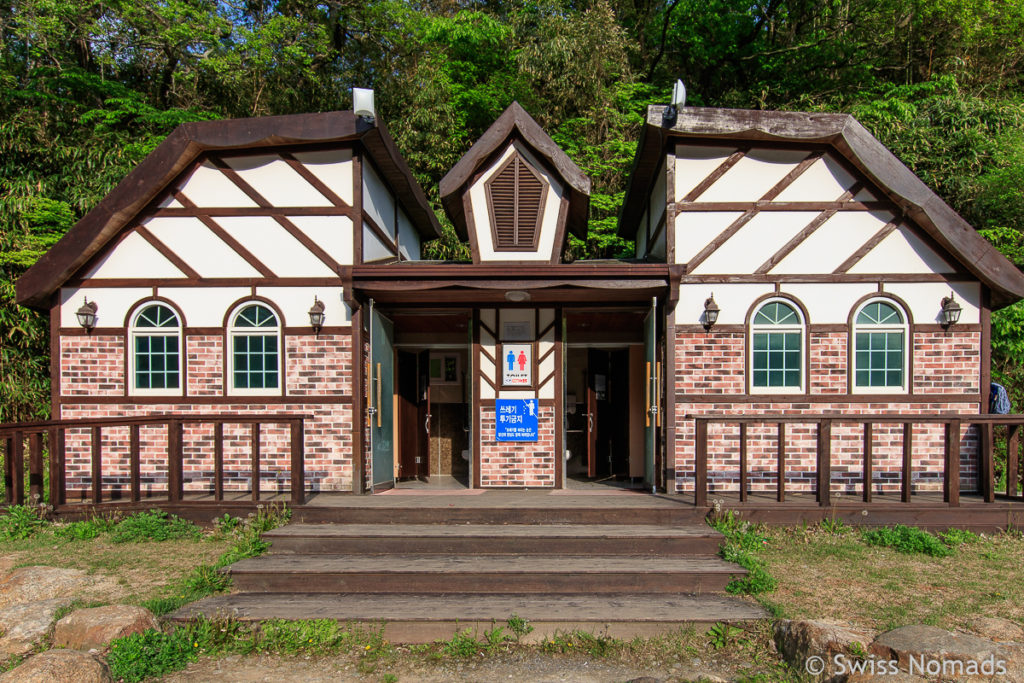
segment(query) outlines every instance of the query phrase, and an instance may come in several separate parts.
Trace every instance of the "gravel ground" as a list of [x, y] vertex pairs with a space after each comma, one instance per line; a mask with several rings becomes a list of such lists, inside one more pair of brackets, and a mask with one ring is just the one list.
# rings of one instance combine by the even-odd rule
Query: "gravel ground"
[[470, 681], [482, 683], [514, 682], [547, 683], [620, 683], [646, 677], [645, 683], [706, 680], [711, 681], [725, 681], [731, 678], [728, 673], [713, 670], [711, 666], [672, 663], [653, 671], [645, 671], [629, 665], [575, 656], [556, 656], [537, 653], [511, 653], [507, 655], [489, 657], [481, 662], [398, 663], [371, 674], [360, 673], [354, 663], [346, 658], [291, 658], [267, 656], [240, 657], [236, 656], [219, 659], [204, 659], [181, 671], [161, 679], [166, 682], [227, 681], [241, 683], [277, 683], [378, 682], [384, 680], [386, 674], [397, 676], [398, 683], [437, 683], [451, 681]]

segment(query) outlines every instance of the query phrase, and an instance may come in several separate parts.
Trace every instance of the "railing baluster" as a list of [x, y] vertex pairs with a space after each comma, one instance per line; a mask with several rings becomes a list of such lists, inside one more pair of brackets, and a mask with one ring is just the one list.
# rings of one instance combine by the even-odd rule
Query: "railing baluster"
[[129, 449], [130, 471], [130, 498], [131, 502], [139, 502], [141, 499], [141, 488], [140, 433], [141, 429], [139, 424], [131, 424], [129, 430]]
[[213, 437], [214, 449], [214, 495], [215, 501], [220, 502], [223, 500], [223, 423], [218, 421], [214, 423], [214, 433]]
[[183, 423], [179, 420], [169, 420], [168, 424], [168, 501], [172, 503], [180, 503], [183, 495], [182, 469], [183, 465]]
[[946, 424], [944, 475], [944, 501], [952, 507], [959, 507], [960, 469], [960, 432], [961, 424], [959, 419], [951, 419]]
[[43, 498], [43, 467], [42, 444], [42, 431], [36, 431], [29, 434], [29, 497], [33, 505], [41, 503]]
[[748, 482], [747, 423], [742, 421], [739, 425], [739, 448], [740, 470], [740, 502], [746, 502], [748, 495]]
[[873, 478], [873, 424], [865, 421], [863, 437], [864, 442], [863, 489], [863, 502], [870, 503], [872, 498]]
[[301, 418], [291, 421], [291, 470], [290, 474], [291, 490], [291, 505], [301, 505], [305, 502], [304, 491], [304, 422]]
[[254, 421], [251, 425], [251, 459], [252, 481], [252, 501], [260, 501], [260, 423]]
[[62, 430], [57, 427], [50, 427], [47, 431], [47, 443], [49, 478], [49, 504], [56, 508], [61, 502], [61, 476], [60, 459], [58, 453]]
[[14, 459], [14, 441], [13, 437], [7, 437], [4, 441], [4, 485], [5, 491], [4, 498], [5, 504], [10, 505], [14, 504], [14, 469], [13, 465]]
[[13, 450], [9, 452], [12, 477], [13, 496], [8, 497], [9, 504], [21, 505], [25, 502], [24, 479], [24, 434], [20, 431], [16, 431], [13, 437]]
[[707, 480], [708, 426], [707, 422], [698, 418], [695, 422], [695, 507], [707, 507]]
[[819, 420], [818, 427], [817, 454], [817, 470], [818, 474], [817, 491], [818, 503], [823, 507], [831, 507], [831, 433], [832, 421], [827, 419]]
[[912, 492], [912, 468], [913, 446], [913, 423], [909, 422], [905, 422], [903, 426], [903, 456], [901, 490], [901, 499], [903, 503], [910, 503]]
[[777, 442], [778, 464], [777, 491], [777, 498], [778, 502], [785, 502], [785, 459], [786, 455], [785, 450], [786, 424], [780, 421], [777, 425]]
[[994, 449], [994, 425], [989, 423], [975, 425], [979, 431], [980, 466], [979, 471], [979, 487], [985, 502], [990, 503], [995, 501], [995, 487], [993, 453]]
[[93, 426], [91, 434], [91, 471], [92, 483], [91, 500], [93, 504], [100, 504], [102, 500], [102, 427], [98, 426]]
[[1018, 472], [1018, 465], [1020, 454], [1019, 448], [1020, 432], [1020, 425], [1008, 425], [1007, 454], [1006, 462], [1007, 482], [1007, 487], [1006, 491], [1007, 495], [1012, 498], [1017, 496]]

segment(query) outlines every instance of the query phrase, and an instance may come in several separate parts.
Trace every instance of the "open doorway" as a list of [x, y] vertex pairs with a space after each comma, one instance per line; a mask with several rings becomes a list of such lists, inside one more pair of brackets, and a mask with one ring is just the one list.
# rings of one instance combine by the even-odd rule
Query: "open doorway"
[[471, 401], [468, 378], [469, 314], [461, 312], [397, 312], [392, 315], [395, 325], [395, 438], [394, 477], [398, 488], [467, 489], [470, 480], [469, 409]]
[[611, 487], [640, 489], [644, 487], [644, 429], [645, 409], [643, 313], [638, 311], [604, 311], [570, 312], [566, 313], [566, 443], [570, 456], [566, 463], [566, 483], [569, 488]]

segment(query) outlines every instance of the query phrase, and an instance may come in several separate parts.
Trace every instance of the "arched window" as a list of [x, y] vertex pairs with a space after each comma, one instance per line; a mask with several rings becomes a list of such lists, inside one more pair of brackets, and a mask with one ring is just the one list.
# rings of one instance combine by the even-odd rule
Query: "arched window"
[[772, 300], [760, 306], [751, 321], [751, 364], [752, 370], [751, 383], [752, 389], [773, 392], [799, 392], [803, 386], [803, 368], [804, 322], [796, 307], [790, 303], [782, 300]]
[[855, 390], [888, 391], [900, 392], [906, 390], [907, 329], [906, 316], [893, 302], [882, 300], [868, 301], [858, 312], [854, 321], [853, 385]]
[[132, 377], [132, 394], [181, 394], [181, 339], [182, 327], [179, 317], [169, 306], [158, 303], [150, 303], [142, 306], [131, 320], [130, 331], [131, 340], [130, 367], [129, 371]]
[[231, 388], [233, 393], [252, 393], [257, 394], [276, 393], [280, 386], [281, 361], [280, 346], [280, 324], [276, 315], [268, 306], [257, 303], [248, 303], [240, 306], [232, 317], [229, 330], [230, 342], [230, 364]]

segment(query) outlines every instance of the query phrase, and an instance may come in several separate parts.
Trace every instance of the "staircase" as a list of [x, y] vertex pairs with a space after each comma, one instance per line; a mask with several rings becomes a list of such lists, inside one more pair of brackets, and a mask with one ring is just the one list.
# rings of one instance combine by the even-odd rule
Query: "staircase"
[[238, 562], [228, 567], [236, 593], [204, 599], [171, 615], [171, 619], [186, 620], [201, 614], [255, 620], [274, 618], [326, 618], [386, 625], [386, 637], [395, 642], [429, 642], [468, 627], [483, 631], [515, 614], [529, 620], [538, 639], [555, 632], [579, 629], [621, 637], [650, 636], [690, 625], [701, 627], [720, 621], [742, 621], [766, 617], [762, 609], [751, 602], [721, 594], [728, 582], [746, 571], [715, 556], [722, 536], [702, 523], [678, 522], [663, 508], [453, 508], [427, 505], [423, 507], [378, 508], [328, 523], [294, 523], [264, 535], [272, 545], [267, 555]]

